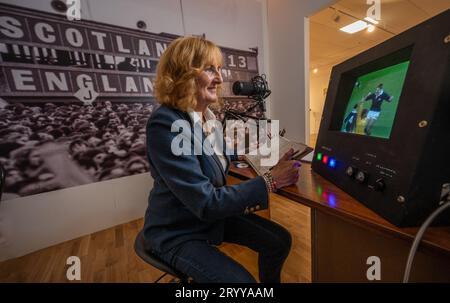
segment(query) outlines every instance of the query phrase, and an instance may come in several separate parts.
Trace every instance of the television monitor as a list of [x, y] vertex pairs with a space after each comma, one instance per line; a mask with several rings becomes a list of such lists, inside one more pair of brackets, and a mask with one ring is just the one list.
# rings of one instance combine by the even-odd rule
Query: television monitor
[[354, 84], [352, 92], [347, 104], [342, 121], [341, 132], [351, 133], [382, 138], [389, 139], [397, 111], [399, 98], [401, 94], [404, 82], [410, 61], [405, 61], [379, 70], [368, 73], [357, 78]]
[[[393, 224], [399, 226], [417, 226], [449, 196], [450, 180], [450, 168], [448, 164], [450, 152], [450, 59], [450, 9], [334, 67], [332, 71], [312, 165], [313, 171], [323, 176]], [[450, 214], [439, 216], [438, 224], [450, 225]]]

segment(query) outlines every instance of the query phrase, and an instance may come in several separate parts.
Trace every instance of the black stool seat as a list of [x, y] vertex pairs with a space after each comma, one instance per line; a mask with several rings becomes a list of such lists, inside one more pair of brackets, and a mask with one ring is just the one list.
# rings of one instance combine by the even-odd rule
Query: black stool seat
[[154, 282], [157, 282], [163, 277], [167, 274], [169, 274], [174, 277], [178, 279], [182, 282], [188, 282], [188, 276], [171, 267], [171, 266], [149, 251], [145, 247], [145, 242], [143, 234], [143, 231], [140, 231], [137, 236], [135, 240], [134, 248], [137, 255], [145, 262], [166, 273]]

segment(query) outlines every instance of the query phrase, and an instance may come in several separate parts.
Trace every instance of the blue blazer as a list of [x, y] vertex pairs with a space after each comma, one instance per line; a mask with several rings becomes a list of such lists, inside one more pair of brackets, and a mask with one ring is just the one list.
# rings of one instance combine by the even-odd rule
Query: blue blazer
[[194, 127], [188, 114], [184, 112], [162, 105], [152, 114], [147, 124], [147, 155], [150, 166], [150, 172], [154, 180], [154, 185], [148, 199], [148, 207], [145, 215], [144, 232], [147, 248], [160, 252], [164, 252], [185, 241], [194, 240], [203, 240], [215, 245], [222, 243], [224, 230], [224, 221], [225, 217], [247, 214], [258, 209], [264, 209], [268, 207], [268, 194], [264, 179], [260, 176], [236, 185], [226, 185], [226, 175], [228, 171], [230, 160], [227, 155], [227, 167], [224, 172], [217, 156], [204, 153], [200, 155], [175, 155], [171, 150], [172, 140], [182, 132], [171, 132], [172, 122], [179, 120], [183, 120], [190, 125], [190, 130], [186, 130], [193, 146], [195, 140], [205, 141], [205, 136], [202, 131], [194, 134]]

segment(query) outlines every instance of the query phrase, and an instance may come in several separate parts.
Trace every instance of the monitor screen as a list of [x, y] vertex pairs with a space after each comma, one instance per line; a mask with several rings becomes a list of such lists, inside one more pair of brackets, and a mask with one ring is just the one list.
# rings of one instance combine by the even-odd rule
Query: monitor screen
[[341, 132], [350, 133], [367, 136], [389, 139], [394, 122], [399, 101], [409, 64], [409, 60], [401, 63], [362, 75], [357, 78], [354, 84], [350, 99], [347, 104], [340, 129]]

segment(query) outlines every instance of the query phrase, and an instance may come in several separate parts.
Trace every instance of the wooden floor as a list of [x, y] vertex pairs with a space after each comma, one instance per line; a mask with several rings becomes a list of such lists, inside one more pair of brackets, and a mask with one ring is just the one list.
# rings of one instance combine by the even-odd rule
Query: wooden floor
[[[135, 254], [133, 248], [135, 236], [142, 227], [144, 221], [140, 219], [120, 225], [38, 251], [22, 257], [5, 261], [0, 263], [0, 282], [68, 282], [66, 275], [67, 268], [66, 261], [69, 256], [78, 256], [81, 261], [81, 282], [153, 282], [163, 273], [140, 260]], [[283, 269], [282, 282], [311, 282], [311, 263], [310, 210], [306, 207], [277, 195], [272, 194], [270, 210], [271, 219], [285, 226], [291, 233], [293, 237], [293, 246]], [[256, 277], [258, 272], [257, 265], [257, 254], [249, 249], [233, 244], [225, 244], [220, 247], [224, 252], [239, 261]], [[161, 282], [169, 282], [172, 277], [166, 276]]]

